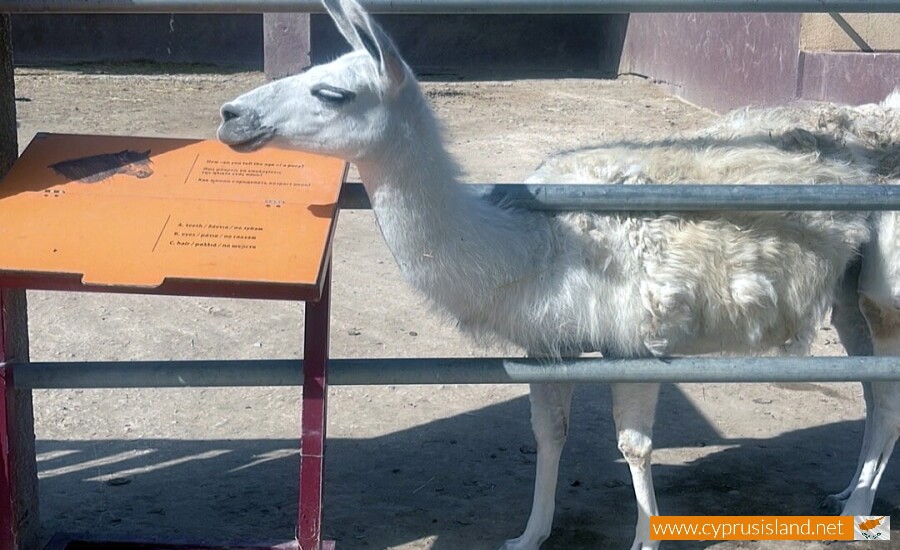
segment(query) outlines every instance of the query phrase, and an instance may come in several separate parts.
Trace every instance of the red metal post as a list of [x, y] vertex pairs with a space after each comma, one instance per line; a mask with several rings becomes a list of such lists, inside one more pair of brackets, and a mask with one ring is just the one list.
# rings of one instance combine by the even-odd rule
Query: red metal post
[[306, 302], [304, 346], [304, 380], [301, 410], [301, 439], [299, 515], [297, 537], [301, 550], [322, 550], [322, 533], [321, 529], [322, 515], [324, 461], [324, 449], [326, 434], [327, 368], [330, 328], [331, 265], [329, 260], [322, 296], [319, 302]]
[[15, 510], [14, 473], [11, 466], [10, 449], [10, 434], [8, 418], [8, 400], [12, 388], [11, 368], [5, 364], [8, 358], [8, 354], [6, 350], [5, 325], [6, 310], [3, 306], [5, 290], [0, 289], [0, 548], [15, 548], [16, 543]]
[[24, 292], [0, 288], [0, 550], [26, 550], [38, 547], [39, 525], [37, 499], [37, 487], [32, 408], [30, 391], [19, 391], [14, 388], [13, 380], [14, 364], [28, 359], [27, 324]]
[[[15, 390], [13, 384], [13, 363], [28, 361], [27, 313], [24, 291], [0, 288], [0, 550], [29, 550], [38, 547], [39, 541], [36, 465], [34, 454], [34, 440], [31, 392]], [[8, 14], [0, 14], [0, 178], [11, 166], [18, 154], [10, 19]]]
[[[15, 548], [16, 534], [14, 509], [15, 505], [14, 491], [11, 486], [15, 478], [10, 462], [10, 441], [7, 400], [10, 395], [11, 383], [11, 371], [6, 365], [10, 352], [6, 336], [6, 321], [7, 309], [4, 305], [5, 291], [0, 287], [0, 549]], [[1, 132], [4, 139], [0, 146], [0, 175], [5, 174], [13, 162], [17, 155], [14, 92], [7, 92], [6, 87], [13, 84], [13, 71], [10, 35], [11, 31], [9, 17], [3, 13], [0, 17], [0, 57], [0, 69], [4, 92], [0, 109]], [[5, 144], [10, 137], [13, 141], [10, 145]]]

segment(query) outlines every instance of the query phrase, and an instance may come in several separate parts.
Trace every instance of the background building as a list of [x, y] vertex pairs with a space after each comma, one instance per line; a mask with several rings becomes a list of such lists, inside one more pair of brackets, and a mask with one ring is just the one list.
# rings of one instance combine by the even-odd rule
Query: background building
[[[879, 100], [900, 83], [900, 14], [638, 14], [624, 15], [385, 15], [378, 17], [420, 76], [439, 78], [475, 77], [492, 79], [531, 76], [611, 76], [628, 72], [652, 78], [686, 100], [720, 111], [747, 104], [769, 104], [805, 99], [858, 103]], [[331, 59], [347, 48], [326, 16], [299, 14], [244, 15], [21, 15], [13, 18], [15, 55], [18, 65], [140, 61], [215, 65], [218, 69], [264, 69], [273, 79], [292, 74], [311, 64]]]

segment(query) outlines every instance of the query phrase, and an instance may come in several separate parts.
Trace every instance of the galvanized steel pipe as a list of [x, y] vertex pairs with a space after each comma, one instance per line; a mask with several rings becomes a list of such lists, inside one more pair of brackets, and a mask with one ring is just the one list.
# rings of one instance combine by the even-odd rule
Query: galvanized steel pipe
[[[487, 14], [577, 14], [663, 12], [864, 12], [900, 12], [900, 2], [893, 0], [555, 0], [362, 0], [362, 4], [372, 13]], [[0, 12], [25, 13], [229, 13], [322, 12], [323, 8], [318, 0], [0, 0]]]
[[[472, 184], [473, 192], [486, 199], [524, 209], [554, 211], [708, 211], [738, 210], [751, 211], [795, 211], [808, 210], [853, 211], [900, 210], [900, 185], [636, 185]], [[345, 184], [340, 197], [340, 207], [348, 209], [366, 209], [371, 207], [363, 185]]]
[[[832, 382], [900, 380], [900, 361], [892, 357], [848, 357], [702, 358], [689, 357], [665, 359], [615, 359], [581, 358], [552, 363], [533, 359], [485, 358], [334, 359], [329, 362], [329, 383], [333, 385], [408, 385], [567, 382], [586, 383], [635, 382], [796, 382], [805, 381]], [[13, 365], [15, 386], [20, 389], [63, 389], [88, 388], [297, 386], [302, 384], [302, 360], [228, 360], [224, 361], [159, 361], [30, 363]]]

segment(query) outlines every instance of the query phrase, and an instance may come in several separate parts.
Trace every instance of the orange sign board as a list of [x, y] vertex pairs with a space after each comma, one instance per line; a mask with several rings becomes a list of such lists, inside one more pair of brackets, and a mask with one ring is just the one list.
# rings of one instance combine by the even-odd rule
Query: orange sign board
[[79, 277], [80, 285], [95, 290], [155, 291], [173, 282], [191, 283], [192, 293], [218, 295], [241, 295], [240, 288], [262, 297], [307, 296], [310, 290], [321, 290], [336, 215], [337, 201], [347, 165], [340, 160], [273, 148], [241, 154], [216, 141], [102, 136], [38, 134], [0, 184], [0, 284], [6, 278], [27, 282], [45, 276]]

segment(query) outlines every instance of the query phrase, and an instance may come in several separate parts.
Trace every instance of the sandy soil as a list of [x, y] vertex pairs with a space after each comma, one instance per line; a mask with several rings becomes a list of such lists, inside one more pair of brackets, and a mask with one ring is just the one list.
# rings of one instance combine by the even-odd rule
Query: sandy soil
[[[298, 389], [234, 389], [39, 391], [34, 395], [44, 532], [68, 531], [150, 536], [202, 536], [231, 539], [289, 539], [296, 517]], [[341, 549], [492, 549], [522, 530], [530, 507], [534, 454], [525, 386], [447, 386], [439, 387], [342, 387], [331, 389], [325, 530]], [[824, 495], [842, 489], [854, 469], [862, 428], [863, 401], [858, 384], [666, 385], [658, 417], [654, 468], [661, 511], [680, 514], [811, 514]], [[447, 126], [450, 146], [474, 182], [521, 181], [548, 153], [610, 139], [652, 138], [702, 125], [716, 115], [679, 102], [645, 81], [574, 79], [426, 83], [424, 87]], [[164, 358], [284, 358], [301, 356], [302, 306], [293, 303], [31, 292], [30, 325], [33, 360], [118, 360]], [[20, 148], [38, 131], [198, 137], [213, 137], [219, 104], [263, 82], [260, 74], [138, 74], [146, 68], [90, 68], [68, 71], [26, 69], [17, 73]], [[336, 236], [332, 356], [340, 357], [478, 356], [520, 351], [479, 349], [434, 315], [404, 286], [368, 212], [344, 212]], [[563, 459], [555, 530], [545, 550], [625, 548], [631, 541], [635, 513], [629, 475], [616, 450], [606, 387], [585, 385], [576, 392], [570, 440]], [[900, 476], [894, 463], [883, 478], [874, 512], [892, 515], [900, 528]], [[820, 332], [815, 352], [824, 356], [844, 353], [833, 330], [826, 326]], [[719, 543], [669, 547], [775, 548], [767, 543]], [[821, 548], [822, 544], [785, 543], [777, 547]]]

